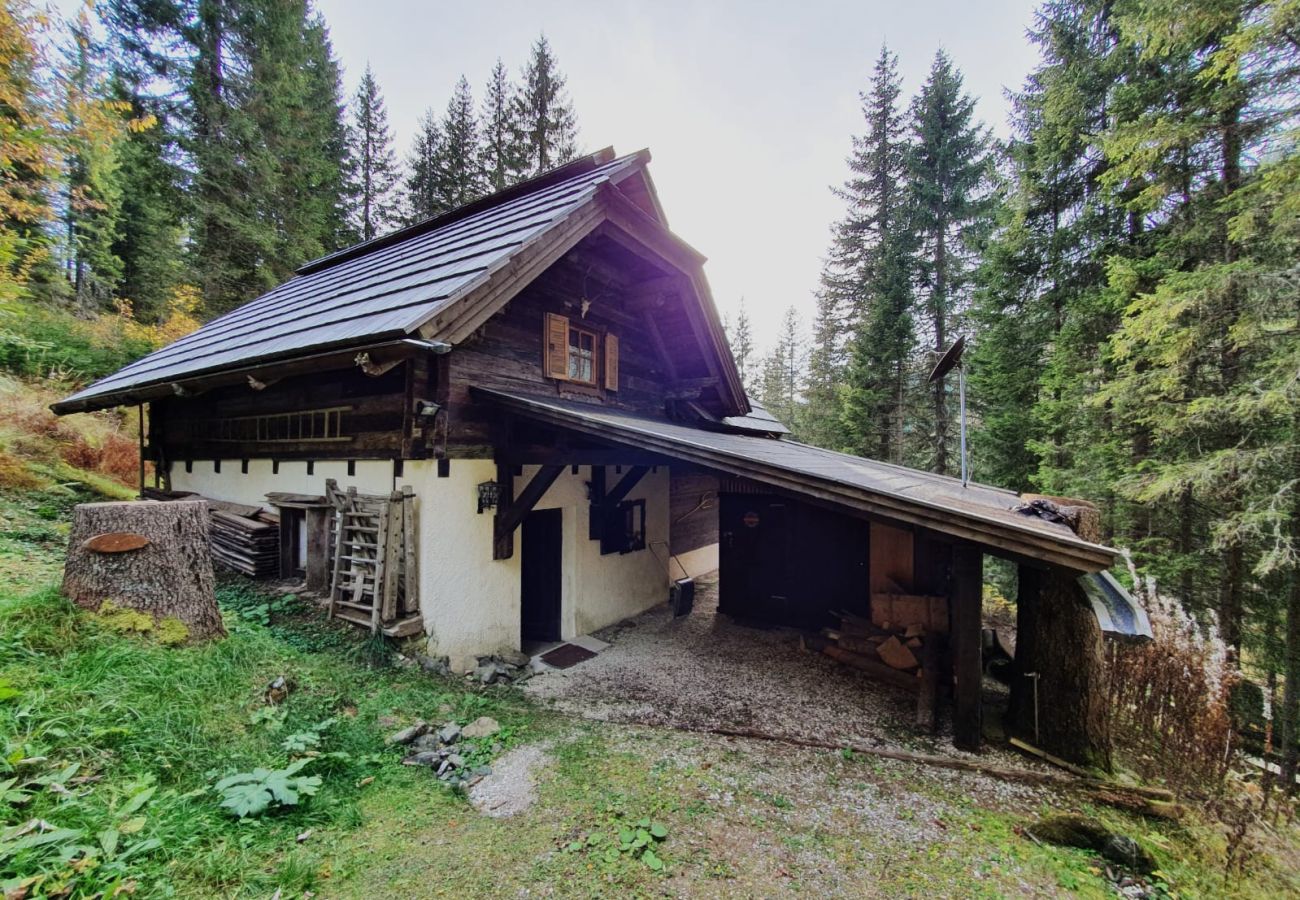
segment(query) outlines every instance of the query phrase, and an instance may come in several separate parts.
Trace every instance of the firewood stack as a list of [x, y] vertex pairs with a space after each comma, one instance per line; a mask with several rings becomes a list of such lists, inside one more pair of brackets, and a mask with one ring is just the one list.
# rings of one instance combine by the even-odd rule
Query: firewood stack
[[918, 725], [923, 728], [933, 728], [936, 693], [941, 682], [940, 673], [946, 640], [943, 634], [927, 632], [926, 625], [919, 622], [899, 623], [884, 621], [878, 623], [844, 611], [835, 614], [841, 619], [838, 627], [822, 629], [821, 635], [826, 640], [820, 648], [822, 653], [844, 664], [865, 672], [878, 679], [918, 693]]
[[254, 578], [273, 577], [279, 574], [279, 521], [277, 516], [260, 510], [250, 515], [243, 515], [219, 509], [210, 509], [210, 536], [213, 561], [235, 571]]

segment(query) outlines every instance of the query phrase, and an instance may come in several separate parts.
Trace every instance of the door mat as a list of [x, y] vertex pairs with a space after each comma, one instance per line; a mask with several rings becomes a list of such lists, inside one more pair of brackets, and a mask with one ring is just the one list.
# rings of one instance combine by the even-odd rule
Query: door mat
[[541, 660], [552, 668], [563, 669], [568, 668], [576, 664], [595, 657], [597, 654], [583, 647], [570, 643], [566, 643], [542, 655]]

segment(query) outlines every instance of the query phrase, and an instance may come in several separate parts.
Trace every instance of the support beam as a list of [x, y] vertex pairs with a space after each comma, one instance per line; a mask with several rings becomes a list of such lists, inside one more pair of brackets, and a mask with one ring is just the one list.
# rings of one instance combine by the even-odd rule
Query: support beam
[[979, 547], [965, 543], [953, 544], [952, 583], [950, 623], [954, 673], [954, 745], [962, 750], [979, 751], [982, 741], [982, 694], [981, 685], [983, 672], [981, 639], [982, 621], [982, 554]]
[[594, 482], [591, 500], [589, 520], [589, 540], [599, 540], [603, 536], [603, 525], [611, 511], [615, 509], [619, 503], [623, 501], [650, 469], [649, 465], [637, 465], [630, 469], [617, 483], [613, 488], [606, 492], [604, 488], [604, 473], [601, 471], [600, 496], [596, 494]]
[[513, 497], [513, 479], [510, 465], [498, 464], [498, 481], [502, 484], [503, 496], [494, 518], [494, 559], [506, 559], [513, 555], [514, 533], [525, 517], [533, 508], [564, 470], [564, 465], [548, 465], [542, 466], [517, 498]]

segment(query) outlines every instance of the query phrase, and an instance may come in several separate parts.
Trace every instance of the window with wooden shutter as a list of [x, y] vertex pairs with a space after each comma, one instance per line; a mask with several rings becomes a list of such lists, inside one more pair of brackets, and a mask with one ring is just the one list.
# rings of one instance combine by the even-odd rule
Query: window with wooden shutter
[[604, 372], [604, 382], [606, 390], [615, 391], [619, 390], [619, 343], [617, 335], [608, 332], [605, 337]]
[[566, 317], [548, 312], [546, 319], [544, 365], [546, 377], [561, 379], [568, 379], [568, 359], [569, 321]]

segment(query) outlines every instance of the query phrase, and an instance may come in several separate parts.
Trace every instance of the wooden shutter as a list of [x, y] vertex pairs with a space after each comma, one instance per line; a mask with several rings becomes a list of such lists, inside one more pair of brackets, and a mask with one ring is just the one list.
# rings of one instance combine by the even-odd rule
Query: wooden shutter
[[615, 391], [619, 390], [619, 344], [617, 335], [608, 332], [605, 336], [604, 361], [604, 381], [606, 390]]
[[544, 370], [546, 377], [568, 380], [568, 343], [569, 321], [567, 317], [549, 313], [546, 316], [546, 325], [544, 339]]

